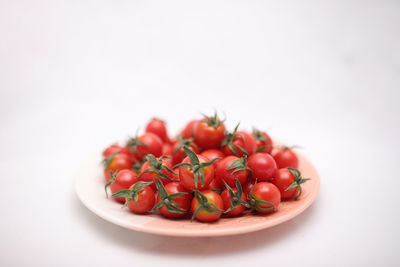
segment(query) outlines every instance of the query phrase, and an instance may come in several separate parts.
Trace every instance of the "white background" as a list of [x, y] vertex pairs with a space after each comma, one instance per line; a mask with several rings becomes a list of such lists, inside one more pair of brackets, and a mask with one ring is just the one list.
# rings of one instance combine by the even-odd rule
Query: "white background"
[[[400, 235], [399, 196], [400, 180], [398, 168], [399, 160], [400, 34], [400, 1], [98, 1], [2, 1], [0, 5], [0, 165], [0, 266], [147, 266], [253, 266], [272, 266], [276, 265], [309, 266], [399, 265], [398, 242]], [[315, 203], [297, 218], [274, 228], [242, 236], [194, 239], [162, 237], [126, 230], [102, 220], [85, 208], [74, 195], [73, 180], [81, 161], [116, 140], [123, 141], [153, 116], [163, 117], [175, 131], [201, 112], [212, 113], [214, 108], [227, 114], [229, 127], [241, 120], [244, 130], [254, 125], [269, 131], [272, 136], [291, 144], [301, 144], [303, 153], [313, 161], [321, 175], [321, 191]]]

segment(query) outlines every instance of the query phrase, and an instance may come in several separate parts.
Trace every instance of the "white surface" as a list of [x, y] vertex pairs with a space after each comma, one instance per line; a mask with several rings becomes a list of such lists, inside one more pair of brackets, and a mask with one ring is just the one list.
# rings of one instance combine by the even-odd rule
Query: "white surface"
[[[70, 265], [125, 266], [159, 265], [192, 266], [238, 266], [243, 264], [294, 265], [400, 265], [397, 243], [399, 239], [399, 164], [400, 30], [399, 1], [203, 1], [195, 3], [187, 1], [0, 1], [0, 178], [2, 188], [0, 230], [1, 266], [66, 266]], [[80, 204], [73, 192], [73, 178], [78, 165], [91, 152], [100, 149], [118, 138], [122, 140], [154, 115], [165, 118], [175, 129], [200, 112], [210, 113], [214, 107], [227, 113], [230, 127], [240, 120], [245, 129], [254, 125], [268, 129], [273, 136], [304, 147], [303, 153], [315, 163], [321, 175], [321, 192], [315, 204], [296, 219], [277, 227], [249, 235], [221, 238], [191, 239], [162, 237], [133, 232], [103, 221]]]

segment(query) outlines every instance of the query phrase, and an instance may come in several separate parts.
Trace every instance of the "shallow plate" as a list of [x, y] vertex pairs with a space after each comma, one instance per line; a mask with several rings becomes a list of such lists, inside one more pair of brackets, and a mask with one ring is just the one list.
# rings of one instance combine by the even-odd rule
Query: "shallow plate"
[[271, 227], [289, 220], [296, 216], [309, 207], [316, 197], [318, 193], [320, 184], [320, 179], [316, 170], [310, 162], [298, 153], [299, 161], [299, 169], [304, 177], [312, 179], [302, 185], [303, 191], [303, 195], [296, 201], [286, 201], [281, 203], [277, 212], [269, 215], [253, 215], [248, 213], [240, 217], [232, 218], [222, 218], [216, 222], [212, 223], [203, 223], [186, 219], [184, 220], [173, 220], [164, 218], [157, 214], [145, 215], [137, 215], [130, 212], [128, 208], [122, 209], [120, 204], [106, 197], [104, 190], [104, 180], [102, 168], [100, 164], [101, 160], [100, 156], [90, 158], [83, 164], [78, 173], [75, 183], [76, 192], [79, 198], [87, 208], [105, 220], [129, 229], [156, 234], [175, 236], [185, 236], [189, 237], [200, 236], [219, 236], [241, 234], [255, 231]]

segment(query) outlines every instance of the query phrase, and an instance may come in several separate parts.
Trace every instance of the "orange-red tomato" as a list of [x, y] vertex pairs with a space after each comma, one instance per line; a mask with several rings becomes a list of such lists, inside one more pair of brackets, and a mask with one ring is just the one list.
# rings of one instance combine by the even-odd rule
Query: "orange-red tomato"
[[[201, 192], [206, 198], [208, 202], [214, 204], [216, 208], [222, 210], [224, 206], [223, 207], [223, 202], [221, 196], [217, 193], [211, 190], [203, 190], [205, 191], [201, 191]], [[211, 213], [204, 209], [200, 211], [196, 217], [196, 219], [200, 221], [207, 222], [215, 221], [219, 219], [221, 215], [221, 213]], [[200, 207], [201, 206], [197, 199], [194, 197], [192, 200], [191, 208], [193, 213], [195, 213]]]

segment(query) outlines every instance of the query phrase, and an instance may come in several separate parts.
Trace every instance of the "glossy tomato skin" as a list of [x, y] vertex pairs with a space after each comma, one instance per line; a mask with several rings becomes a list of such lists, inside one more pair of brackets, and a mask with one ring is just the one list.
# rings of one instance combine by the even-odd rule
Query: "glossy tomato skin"
[[162, 155], [169, 156], [171, 156], [173, 151], [172, 146], [171, 144], [167, 143], [163, 143], [162, 150]]
[[243, 192], [244, 192], [246, 196], [249, 196], [250, 192], [254, 186], [255, 185], [255, 181], [254, 179], [250, 179], [241, 187], [243, 188]]
[[278, 168], [285, 168], [289, 167], [294, 168], [298, 168], [298, 158], [294, 151], [292, 149], [288, 148], [283, 148], [285, 149], [280, 150], [276, 153], [273, 156], [276, 162]]
[[[134, 172], [133, 171], [128, 169], [125, 169], [120, 171], [117, 173], [115, 182], [110, 184], [110, 189], [112, 193], [112, 194], [116, 193], [121, 190], [126, 189], [127, 189], [133, 184], [137, 182], [137, 179], [138, 175]], [[114, 199], [118, 202], [123, 203], [125, 202], [125, 198], [123, 197], [115, 197]]]
[[[226, 210], [230, 208], [231, 207], [231, 203], [230, 203], [232, 198], [227, 189], [226, 189], [221, 193], [221, 197], [223, 201], [224, 206], [224, 210]], [[229, 215], [227, 216], [237, 216], [242, 214], [246, 208], [245, 206], [239, 203], [235, 208], [225, 214]], [[242, 193], [241, 199], [244, 201], [246, 201], [246, 197], [244, 193]], [[235, 188], [234, 188], [232, 190], [236, 195], [237, 191]]]
[[151, 120], [150, 120], [146, 126], [145, 131], [148, 133], [152, 133], [160, 137], [163, 142], [168, 142], [169, 140], [167, 132], [167, 128], [164, 121], [155, 118]]
[[[201, 191], [210, 203], [214, 204], [217, 208], [222, 209], [223, 209], [223, 202], [221, 196], [217, 193], [211, 190], [203, 190], [205, 191]], [[205, 210], [202, 210], [196, 217], [197, 220], [204, 222], [208, 222], [215, 221], [219, 219], [221, 215], [221, 213], [214, 214], [209, 212]], [[193, 213], [198, 209], [200, 205], [195, 196], [192, 200], [191, 207]]]
[[[138, 192], [138, 201], [134, 203], [134, 200], [130, 201], [127, 206], [133, 213], [138, 214], [144, 214], [151, 210], [153, 207], [155, 203], [155, 195], [153, 189], [150, 188], [152, 187], [147, 186]], [[134, 184], [129, 188], [131, 188], [136, 184]]]
[[288, 199], [292, 199], [296, 197], [299, 193], [299, 191], [298, 187], [293, 188], [289, 190], [285, 191], [290, 185], [292, 185], [295, 180], [295, 176], [287, 168], [277, 169], [275, 176], [272, 180], [272, 182], [279, 190], [281, 194], [281, 198], [284, 200]]
[[218, 149], [220, 146], [222, 141], [225, 137], [224, 132], [225, 134], [225, 128], [226, 130], [224, 123], [221, 122], [219, 126], [217, 127], [209, 126], [207, 122], [203, 120], [196, 123], [193, 126], [193, 136], [196, 143], [200, 148], [207, 149]]
[[194, 125], [199, 121], [197, 120], [193, 120], [189, 122], [182, 131], [181, 133], [184, 137], [185, 138], [187, 139], [193, 137], [193, 131]]
[[122, 153], [119, 153], [115, 155], [110, 162], [110, 163], [104, 172], [106, 180], [107, 181], [109, 181], [111, 177], [110, 175], [110, 171], [115, 172], [118, 170], [131, 169], [132, 169], [133, 164], [132, 159], [131, 157], [127, 155]]
[[223, 180], [230, 186], [232, 187], [236, 187], [236, 180], [238, 179], [241, 185], [243, 185], [246, 181], [250, 174], [251, 173], [247, 170], [241, 170], [234, 173], [231, 173], [236, 169], [232, 169], [228, 170], [227, 168], [235, 161], [241, 159], [235, 156], [226, 156], [219, 162], [216, 169], [215, 178], [220, 185], [224, 185]]
[[[187, 212], [182, 214], [170, 212], [164, 205], [160, 209], [161, 214], [169, 218], [180, 218], [185, 216], [189, 209], [191, 204], [191, 193], [186, 190], [180, 183], [176, 182], [172, 182], [165, 185], [165, 189], [169, 195], [170, 194], [171, 194], [183, 192], [187, 192], [189, 194], [179, 196], [171, 199], [176, 202], [180, 208], [186, 211]], [[157, 203], [161, 201], [161, 199], [159, 195], [157, 197]]]
[[277, 166], [273, 157], [270, 155], [266, 153], [255, 153], [249, 157], [247, 163], [249, 168], [252, 170], [253, 174], [253, 179], [257, 179], [259, 181], [267, 181], [271, 180], [274, 176], [277, 169]]
[[[263, 137], [269, 141], [257, 140], [255, 137], [256, 146], [257, 144], [257, 149], [258, 149], [265, 146], [270, 146], [266, 148], [264, 149], [263, 149], [261, 153], [266, 153], [271, 154], [273, 147], [273, 142], [271, 138], [267, 133], [263, 132], [262, 133]], [[253, 136], [254, 138], [254, 135]]]
[[[262, 210], [255, 208], [258, 212], [266, 214], [271, 213], [277, 211], [281, 200], [281, 195], [279, 190], [274, 184], [267, 182], [260, 182], [255, 185], [253, 189], [253, 194], [257, 200], [258, 199], [263, 200], [271, 203], [275, 205], [275, 208], [271, 210], [266, 211], [262, 211]], [[274, 206], [266, 205], [261, 205], [262, 208], [270, 208]]]
[[125, 146], [115, 145], [111, 145], [103, 151], [103, 157], [106, 158], [115, 153], [120, 153], [125, 154], [129, 156], [131, 155], [129, 148]]
[[213, 163], [214, 169], [218, 168], [217, 167], [219, 161], [220, 162], [225, 155], [224, 154], [221, 150], [215, 149], [208, 149], [201, 152], [200, 155], [204, 156], [210, 160], [210, 161], [215, 159], [216, 158], [221, 158], [217, 160]]
[[213, 190], [221, 190], [222, 192], [223, 187], [224, 186], [222, 186], [217, 182], [215, 178], [210, 182], [210, 183], [208, 187], [208, 189]]
[[[181, 163], [183, 159], [185, 156], [186, 158], [186, 153], [184, 153], [184, 157], [183, 157], [182, 156], [182, 148], [179, 148], [175, 153], [176, 148], [179, 146], [179, 142], [177, 142], [173, 145], [172, 150], [172, 161], [173, 165], [175, 165]], [[192, 142], [188, 147], [194, 152], [197, 154], [199, 153], [199, 148], [196, 144]]]
[[[139, 173], [139, 177], [138, 180], [140, 181], [151, 182], [155, 182], [149, 186], [154, 190], [156, 190], [155, 179], [160, 179], [164, 185], [172, 181], [165, 179], [161, 178], [159, 174], [156, 172], [152, 171], [144, 173], [143, 172], [151, 167], [149, 163], [146, 161], [142, 166]], [[175, 176], [176, 175], [164, 169], [160, 171], [162, 173], [168, 177], [174, 180]], [[171, 165], [167, 159], [163, 158], [162, 160], [162, 164], [172, 170], [172, 166]]]
[[156, 157], [160, 157], [162, 155], [163, 143], [160, 137], [152, 133], [146, 133], [141, 136], [137, 139], [147, 145], [138, 145], [137, 148], [138, 151], [133, 152], [136, 157], [137, 158], [141, 160], [144, 157], [148, 154], [152, 154]]
[[[200, 190], [206, 189], [215, 176], [215, 171], [213, 165], [211, 165], [204, 168], [203, 167], [204, 179], [204, 183], [205, 184], [201, 185], [200, 178], [198, 179], [197, 188], [195, 185], [194, 175], [192, 170], [190, 168], [181, 166], [180, 168], [179, 166], [179, 175], [180, 183], [189, 191], [191, 191], [195, 189]], [[199, 159], [200, 163], [209, 161], [206, 157], [199, 155], [197, 155], [198, 159]], [[186, 163], [191, 163], [190, 159], [187, 157], [181, 162]]]
[[[246, 152], [250, 155], [254, 154], [256, 151], [257, 147], [256, 142], [253, 136], [253, 135], [243, 131], [239, 131], [236, 133], [240, 135], [236, 136], [232, 142], [233, 146], [236, 148], [237, 152], [240, 157], [243, 157], [244, 155], [243, 151], [237, 146], [239, 146], [246, 150]], [[225, 155], [235, 155], [235, 153], [230, 149], [228, 145], [222, 146], [222, 150]]]

